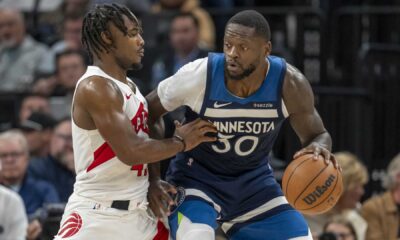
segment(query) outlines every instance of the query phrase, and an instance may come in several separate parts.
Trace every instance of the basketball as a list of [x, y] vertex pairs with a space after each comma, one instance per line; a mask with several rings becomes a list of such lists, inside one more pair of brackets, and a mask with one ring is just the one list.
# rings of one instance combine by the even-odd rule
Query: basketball
[[313, 160], [314, 154], [306, 154], [295, 159], [289, 164], [284, 173], [282, 181], [282, 189], [288, 201], [292, 206], [303, 214], [314, 215], [323, 213], [331, 209], [337, 202], [341, 195], [343, 188], [341, 172], [335, 168], [332, 162], [327, 165], [323, 159], [324, 158], [320, 155], [318, 160]]

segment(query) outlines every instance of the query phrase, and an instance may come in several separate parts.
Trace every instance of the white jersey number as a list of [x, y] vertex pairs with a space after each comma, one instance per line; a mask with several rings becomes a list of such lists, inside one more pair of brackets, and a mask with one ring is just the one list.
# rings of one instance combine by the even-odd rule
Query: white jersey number
[[[237, 141], [233, 144], [234, 146], [234, 150], [237, 155], [242, 156], [246, 156], [252, 153], [256, 148], [258, 144], [259, 140], [259, 138], [255, 136], [243, 136], [236, 140]], [[224, 135], [220, 133], [218, 133], [219, 140], [218, 141], [224, 144], [224, 148], [219, 148], [215, 145], [212, 145], [212, 148], [215, 152], [220, 153], [225, 153], [231, 150], [232, 146], [229, 139], [233, 138], [235, 136], [233, 135]], [[245, 151], [241, 151], [241, 145], [245, 140], [250, 141], [252, 141], [252, 146], [249, 150]]]

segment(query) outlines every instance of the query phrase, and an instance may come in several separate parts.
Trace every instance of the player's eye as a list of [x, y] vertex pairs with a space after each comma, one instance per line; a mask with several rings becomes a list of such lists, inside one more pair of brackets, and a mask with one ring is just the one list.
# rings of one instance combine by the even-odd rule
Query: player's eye
[[127, 32], [129, 33], [127, 35], [130, 37], [134, 37], [138, 35], [138, 34], [142, 34], [142, 29], [140, 28], [141, 29], [135, 28], [137, 29], [133, 29]]

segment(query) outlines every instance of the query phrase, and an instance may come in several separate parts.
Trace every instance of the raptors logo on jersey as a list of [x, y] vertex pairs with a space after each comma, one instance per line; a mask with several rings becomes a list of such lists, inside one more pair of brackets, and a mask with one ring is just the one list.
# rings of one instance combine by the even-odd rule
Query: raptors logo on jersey
[[80, 215], [78, 213], [74, 212], [75, 213], [70, 214], [64, 222], [61, 227], [57, 235], [58, 236], [61, 238], [68, 238], [73, 236], [79, 231], [82, 226], [82, 219]]
[[146, 133], [149, 134], [149, 131], [147, 123], [148, 115], [148, 113], [145, 108], [143, 103], [141, 103], [138, 110], [137, 111], [136, 115], [132, 118], [131, 122], [134, 129], [136, 133], [140, 133], [138, 132], [142, 131]]

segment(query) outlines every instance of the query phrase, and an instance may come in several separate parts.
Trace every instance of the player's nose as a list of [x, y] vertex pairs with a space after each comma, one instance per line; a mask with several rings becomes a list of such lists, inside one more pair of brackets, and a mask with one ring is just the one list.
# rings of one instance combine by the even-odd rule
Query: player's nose
[[145, 42], [141, 35], [139, 33], [138, 38], [138, 44], [141, 48], [142, 47], [145, 45]]
[[228, 57], [234, 59], [235, 59], [239, 56], [238, 55], [236, 47], [235, 48], [234, 46], [230, 48], [227, 52]]

